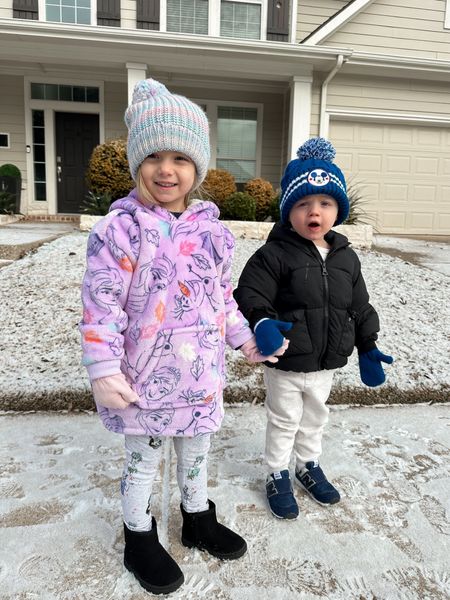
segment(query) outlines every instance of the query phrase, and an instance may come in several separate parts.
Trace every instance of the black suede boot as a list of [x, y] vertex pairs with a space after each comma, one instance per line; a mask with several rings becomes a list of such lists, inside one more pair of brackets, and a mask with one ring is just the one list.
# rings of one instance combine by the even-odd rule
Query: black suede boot
[[175, 591], [184, 583], [184, 575], [175, 561], [159, 542], [157, 532], [156, 520], [152, 516], [152, 530], [147, 532], [133, 532], [124, 524], [125, 545], [124, 556], [124, 566], [133, 573], [143, 588], [154, 594], [166, 594]]
[[240, 558], [247, 551], [247, 544], [243, 538], [225, 526], [217, 522], [215, 504], [209, 499], [209, 509], [201, 512], [191, 513], [187, 513], [184, 509], [182, 505], [180, 506], [183, 519], [182, 534], [182, 544], [190, 548], [195, 547], [201, 550], [205, 550], [212, 555], [221, 559], [227, 560]]

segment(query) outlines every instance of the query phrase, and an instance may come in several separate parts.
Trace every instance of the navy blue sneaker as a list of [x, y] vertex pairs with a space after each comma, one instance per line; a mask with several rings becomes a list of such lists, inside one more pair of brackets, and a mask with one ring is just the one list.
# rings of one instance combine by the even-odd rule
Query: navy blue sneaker
[[282, 519], [294, 520], [298, 517], [299, 511], [298, 506], [293, 494], [293, 490], [288, 469], [278, 472], [274, 472], [267, 477], [266, 486], [266, 492], [271, 512], [276, 517]]
[[296, 470], [295, 474], [296, 482], [317, 502], [322, 505], [329, 505], [334, 504], [340, 501], [340, 494], [326, 478], [317, 461], [311, 461], [306, 463], [305, 467], [300, 472]]

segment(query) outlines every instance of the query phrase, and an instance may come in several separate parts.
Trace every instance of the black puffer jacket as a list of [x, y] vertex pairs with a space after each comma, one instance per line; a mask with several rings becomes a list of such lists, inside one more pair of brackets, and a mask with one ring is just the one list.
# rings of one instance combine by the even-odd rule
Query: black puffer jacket
[[312, 242], [301, 237], [287, 225], [277, 223], [272, 230], [267, 241], [248, 261], [240, 277], [234, 296], [252, 328], [262, 318], [267, 317], [294, 323], [292, 329], [284, 334], [290, 341], [288, 349], [277, 364], [265, 363], [271, 367], [286, 371], [307, 372], [344, 367], [356, 344], [359, 353], [375, 348], [379, 324], [378, 315], [370, 304], [358, 257], [350, 247], [346, 237], [332, 230], [324, 237], [331, 247], [325, 263]]

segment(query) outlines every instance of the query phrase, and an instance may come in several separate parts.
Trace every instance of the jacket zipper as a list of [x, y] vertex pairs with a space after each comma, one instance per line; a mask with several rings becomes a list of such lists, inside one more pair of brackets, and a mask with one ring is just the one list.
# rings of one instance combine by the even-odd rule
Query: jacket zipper
[[321, 266], [322, 270], [322, 274], [324, 285], [324, 310], [323, 333], [323, 342], [322, 351], [319, 357], [319, 364], [322, 369], [322, 361], [327, 346], [328, 338], [328, 330], [329, 310], [328, 306], [329, 298], [328, 273], [326, 266], [325, 261], [322, 261]]

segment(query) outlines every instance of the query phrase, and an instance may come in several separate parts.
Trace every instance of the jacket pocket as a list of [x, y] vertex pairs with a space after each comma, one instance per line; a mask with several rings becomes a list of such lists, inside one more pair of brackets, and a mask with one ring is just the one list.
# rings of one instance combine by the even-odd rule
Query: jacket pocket
[[337, 353], [344, 356], [349, 356], [352, 354], [355, 344], [355, 323], [356, 313], [352, 311], [348, 311], [344, 318], [341, 338], [337, 349]]
[[282, 320], [293, 323], [292, 329], [283, 334], [289, 340], [289, 344], [288, 348], [283, 356], [287, 356], [301, 354], [309, 354], [314, 350], [306, 321], [305, 310], [297, 310], [282, 317]]
[[139, 374], [139, 383], [136, 390], [140, 396], [139, 406], [146, 409], [158, 402], [169, 402], [174, 406], [194, 405], [204, 403], [212, 389], [216, 390], [222, 387], [224, 372], [224, 351], [225, 345], [222, 334], [218, 327], [214, 324], [161, 330], [155, 339], [151, 352], [145, 357], [140, 358], [144, 367]]

